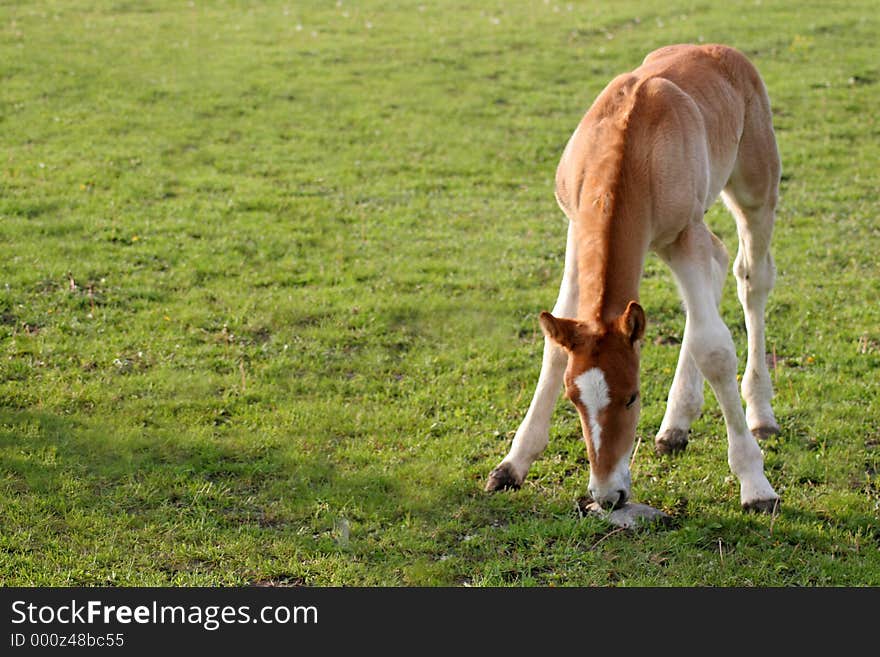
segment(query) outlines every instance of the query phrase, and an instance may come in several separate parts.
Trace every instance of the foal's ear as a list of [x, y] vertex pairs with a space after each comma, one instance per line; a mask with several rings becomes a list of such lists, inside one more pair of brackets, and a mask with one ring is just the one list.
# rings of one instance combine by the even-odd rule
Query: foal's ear
[[542, 330], [545, 336], [569, 351], [573, 350], [576, 345], [582, 342], [579, 330], [579, 325], [577, 321], [572, 319], [554, 317], [551, 313], [544, 311], [540, 313], [539, 322]]
[[618, 327], [623, 334], [628, 337], [631, 344], [643, 338], [646, 325], [646, 318], [643, 308], [635, 301], [630, 301], [626, 309], [618, 320]]

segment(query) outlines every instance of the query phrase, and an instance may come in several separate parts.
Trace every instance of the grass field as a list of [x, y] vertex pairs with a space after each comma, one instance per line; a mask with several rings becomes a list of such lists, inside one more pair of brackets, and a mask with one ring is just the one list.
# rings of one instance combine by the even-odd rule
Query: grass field
[[[0, 149], [0, 583], [7, 585], [784, 585], [880, 585], [880, 310], [878, 187], [880, 77], [877, 3], [636, 1], [600, 2], [117, 2], [77, 1], [0, 3]], [[753, 58], [769, 86], [784, 172], [774, 251], [780, 275], [767, 312], [780, 435], [763, 443], [768, 476], [784, 500], [778, 517], [743, 515], [726, 457], [723, 420], [711, 393], [684, 456], [661, 459], [650, 448], [664, 410], [684, 320], [670, 274], [652, 255], [641, 290], [649, 322], [642, 362], [642, 445], [634, 465], [633, 498], [673, 514], [671, 528], [612, 533], [600, 520], [579, 517], [575, 501], [586, 493], [588, 466], [575, 409], [563, 399], [557, 408], [548, 449], [519, 492], [483, 494], [485, 476], [504, 454], [533, 392], [543, 346], [536, 315], [553, 305], [561, 273], [566, 226], [553, 198], [553, 176], [563, 145], [601, 87], [661, 44], [701, 41], [733, 44]], [[722, 308], [744, 362], [745, 331], [731, 276]], [[718, 204], [706, 219], [733, 253], [737, 243], [732, 220]]]

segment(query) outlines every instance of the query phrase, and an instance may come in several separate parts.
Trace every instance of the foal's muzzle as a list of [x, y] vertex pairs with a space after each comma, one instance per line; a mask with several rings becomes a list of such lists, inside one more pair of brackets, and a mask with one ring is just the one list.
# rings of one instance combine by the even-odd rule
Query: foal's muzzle
[[623, 460], [612, 472], [601, 480], [591, 474], [589, 485], [589, 492], [592, 497], [603, 509], [608, 510], [620, 508], [627, 503], [630, 495], [631, 485], [631, 476], [627, 461]]
[[623, 489], [612, 490], [604, 493], [600, 493], [591, 488], [590, 493], [594, 500], [605, 510], [618, 509], [625, 505], [629, 497], [629, 492]]

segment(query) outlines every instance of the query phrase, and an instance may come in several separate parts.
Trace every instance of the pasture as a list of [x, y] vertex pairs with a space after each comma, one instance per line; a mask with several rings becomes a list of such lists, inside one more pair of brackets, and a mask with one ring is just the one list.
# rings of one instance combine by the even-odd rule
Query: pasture
[[[880, 585], [880, 305], [878, 190], [880, 75], [876, 50], [880, 24], [875, 2], [621, 0], [617, 2], [222, 2], [72, 0], [68, 2], [4, 2], [0, 8], [0, 149], [0, 582], [4, 585], [371, 585], [481, 586]], [[685, 319], [669, 271], [651, 256], [641, 288], [648, 325], [642, 356], [642, 442], [633, 466], [633, 498], [674, 516], [671, 527], [627, 534], [577, 512], [589, 476], [577, 412], [564, 398], [557, 405], [548, 448], [518, 492], [483, 493], [486, 474], [505, 454], [535, 387], [542, 345], [537, 313], [553, 306], [562, 270], [566, 223], [553, 198], [553, 176], [562, 148], [584, 111], [607, 82], [658, 46], [679, 42], [723, 42], [743, 50], [761, 71], [769, 90], [784, 170], [773, 250], [779, 274], [767, 311], [767, 342], [781, 434], [763, 442], [768, 477], [783, 499], [778, 516], [742, 514], [737, 483], [727, 467], [723, 421], [712, 393], [682, 457], [659, 457], [653, 451]], [[744, 365], [745, 325], [730, 275], [722, 308]], [[737, 243], [733, 221], [719, 202], [706, 219], [733, 255]]]

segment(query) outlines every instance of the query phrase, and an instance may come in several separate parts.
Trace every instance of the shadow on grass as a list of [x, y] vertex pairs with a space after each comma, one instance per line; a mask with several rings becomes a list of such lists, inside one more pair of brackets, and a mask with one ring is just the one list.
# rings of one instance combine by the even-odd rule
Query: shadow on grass
[[[325, 583], [332, 568], [343, 583], [376, 582], [395, 584], [462, 584], [481, 578], [516, 583], [565, 577], [567, 567], [575, 572], [573, 583], [589, 581], [589, 568], [602, 570], [607, 554], [616, 554], [616, 571], [625, 575], [643, 569], [644, 555], [675, 554], [679, 560], [697, 552], [710, 556], [722, 549], [758, 554], [769, 564], [783, 564], [795, 552], [861, 559], [855, 539], [876, 552], [878, 537], [875, 518], [852, 510], [836, 519], [823, 512], [784, 506], [776, 519], [703, 506], [678, 513], [670, 528], [618, 532], [595, 519], [578, 517], [574, 501], [535, 483], [515, 492], [486, 494], [472, 464], [445, 463], [435, 468], [423, 454], [390, 466], [383, 459], [354, 461], [313, 445], [310, 451], [285, 444], [254, 445], [253, 435], [225, 441], [214, 436], [176, 436], [161, 429], [117, 433], [105, 427], [39, 411], [0, 410], [0, 481], [5, 527], [29, 533], [39, 527], [40, 539], [28, 550], [69, 550], [69, 561], [84, 542], [106, 547], [122, 539], [155, 577], [171, 582], [183, 574], [217, 581], [231, 573], [248, 581], [283, 585]], [[777, 583], [812, 583], [818, 575], [782, 571]], [[107, 535], [83, 538], [83, 522], [67, 518], [84, 515]], [[10, 541], [5, 549], [13, 565], [26, 545]], [[65, 573], [57, 569], [45, 577], [65, 581]], [[521, 580], [518, 563], [530, 575]]]

